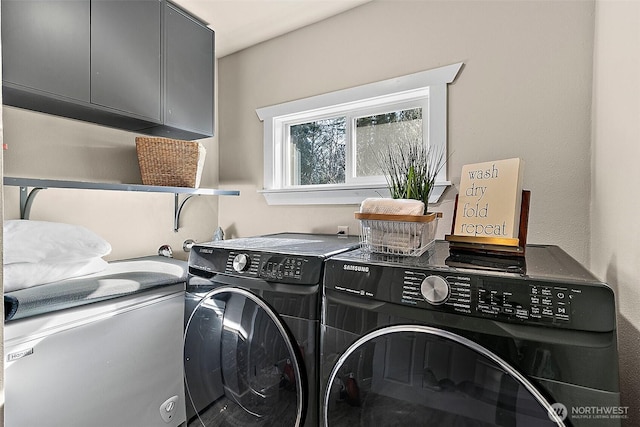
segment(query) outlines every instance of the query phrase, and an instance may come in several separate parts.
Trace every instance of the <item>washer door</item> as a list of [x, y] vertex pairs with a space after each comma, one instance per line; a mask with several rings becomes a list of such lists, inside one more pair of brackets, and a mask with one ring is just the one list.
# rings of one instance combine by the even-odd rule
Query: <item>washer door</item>
[[267, 426], [299, 426], [302, 422], [306, 405], [306, 380], [299, 350], [286, 326], [275, 312], [256, 295], [241, 288], [221, 287], [207, 294], [193, 311], [186, 325], [185, 336], [185, 380], [190, 418], [188, 426], [233, 426], [244, 425]]
[[343, 426], [475, 426], [526, 426], [563, 425], [562, 406], [550, 405], [529, 381], [492, 352], [461, 336], [439, 329], [417, 325], [388, 326], [367, 334], [353, 344], [339, 357], [329, 377], [323, 404], [324, 425], [332, 427]]

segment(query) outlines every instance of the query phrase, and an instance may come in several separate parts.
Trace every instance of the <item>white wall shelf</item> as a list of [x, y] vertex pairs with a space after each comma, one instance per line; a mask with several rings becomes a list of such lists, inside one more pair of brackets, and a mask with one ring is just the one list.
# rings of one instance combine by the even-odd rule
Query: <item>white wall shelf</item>
[[[200, 195], [217, 196], [239, 196], [240, 192], [237, 190], [228, 190], [200, 188], [157, 186], [134, 184], [106, 183], [28, 178], [10, 177], [4, 177], [3, 181], [6, 186], [20, 186], [20, 215], [21, 219], [29, 219], [31, 207], [36, 194], [41, 190], [51, 188], [93, 190], [128, 191], [163, 193], [174, 193], [174, 231], [178, 231], [180, 214], [184, 205], [191, 197]], [[185, 195], [181, 202], [180, 199], [180, 194]]]

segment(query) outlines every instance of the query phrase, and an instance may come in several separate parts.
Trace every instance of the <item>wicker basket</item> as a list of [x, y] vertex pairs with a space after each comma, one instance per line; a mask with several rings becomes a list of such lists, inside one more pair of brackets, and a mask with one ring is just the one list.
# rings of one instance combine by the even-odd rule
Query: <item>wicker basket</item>
[[199, 187], [206, 152], [202, 144], [196, 142], [154, 137], [136, 137], [136, 148], [143, 185], [183, 187], [190, 187], [195, 188]]
[[362, 249], [366, 252], [370, 252], [394, 255], [419, 256], [431, 247], [435, 241], [435, 236], [438, 218], [442, 217], [442, 213], [432, 213], [425, 215], [401, 215], [379, 214], [367, 214], [358, 212], [354, 215], [360, 222], [360, 238]]

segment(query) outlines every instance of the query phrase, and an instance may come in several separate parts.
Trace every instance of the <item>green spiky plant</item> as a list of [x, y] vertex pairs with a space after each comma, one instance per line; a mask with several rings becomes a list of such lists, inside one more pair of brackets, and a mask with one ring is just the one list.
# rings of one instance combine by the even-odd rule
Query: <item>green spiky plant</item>
[[393, 144], [388, 146], [386, 151], [380, 155], [380, 165], [387, 179], [388, 187], [393, 199], [414, 199], [422, 201], [425, 206], [425, 214], [428, 213], [428, 200], [439, 172], [444, 165], [444, 155], [443, 151], [424, 146], [421, 141], [414, 141], [407, 144]]

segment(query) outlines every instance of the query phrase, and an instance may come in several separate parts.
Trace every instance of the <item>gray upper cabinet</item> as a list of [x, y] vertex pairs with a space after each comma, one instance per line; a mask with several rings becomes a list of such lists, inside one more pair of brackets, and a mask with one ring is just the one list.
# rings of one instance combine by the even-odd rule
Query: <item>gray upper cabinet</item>
[[2, 5], [2, 26], [3, 82], [16, 88], [38, 92], [48, 95], [80, 101], [89, 102], [90, 94], [90, 0], [45, 1], [3, 0]]
[[214, 39], [213, 32], [184, 12], [163, 0], [2, 0], [3, 103], [9, 105], [143, 133], [182, 139], [196, 139], [213, 135], [213, 93]]
[[129, 1], [93, 0], [91, 6], [91, 102], [106, 107], [156, 122], [161, 123], [161, 29], [162, 3], [158, 0], [133, 0]]
[[168, 2], [165, 12], [165, 77], [166, 81], [165, 104], [165, 124], [175, 127], [209, 135], [213, 134], [214, 64], [214, 32], [199, 22], [195, 20]]

